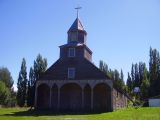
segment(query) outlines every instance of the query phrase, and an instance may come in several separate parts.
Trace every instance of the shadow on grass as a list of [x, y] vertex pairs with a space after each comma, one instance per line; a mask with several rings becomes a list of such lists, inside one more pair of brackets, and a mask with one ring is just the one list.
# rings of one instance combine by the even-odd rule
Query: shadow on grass
[[50, 110], [25, 110], [27, 111], [23, 111], [13, 112], [9, 114], [4, 114], [0, 115], [1, 116], [36, 116], [34, 117], [39, 116], [54, 116], [69, 115], [87, 115], [96, 114], [100, 114], [104, 112], [54, 112]]

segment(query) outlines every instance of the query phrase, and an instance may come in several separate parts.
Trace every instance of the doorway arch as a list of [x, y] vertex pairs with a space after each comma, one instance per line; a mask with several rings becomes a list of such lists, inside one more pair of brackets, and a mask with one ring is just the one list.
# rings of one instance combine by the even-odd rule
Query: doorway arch
[[60, 109], [64, 111], [73, 111], [75, 112], [80, 110], [81, 108], [82, 102], [81, 98], [82, 100], [82, 90], [80, 86], [78, 84], [74, 83], [68, 83], [64, 85], [63, 85], [60, 90], [61, 91], [60, 94]]
[[40, 109], [48, 109], [49, 108], [50, 98], [50, 89], [48, 85], [44, 83], [43, 83], [39, 85], [37, 89], [37, 94], [38, 92], [37, 99], [37, 107]]
[[94, 87], [93, 92], [93, 110], [99, 112], [107, 111], [111, 111], [111, 91], [110, 87], [106, 84], [105, 83], [102, 83], [98, 84]]

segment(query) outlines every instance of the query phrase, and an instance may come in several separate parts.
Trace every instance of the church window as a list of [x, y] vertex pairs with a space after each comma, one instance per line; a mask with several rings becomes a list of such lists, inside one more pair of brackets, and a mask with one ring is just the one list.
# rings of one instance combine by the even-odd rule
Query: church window
[[76, 41], [77, 39], [77, 35], [76, 34], [72, 34], [71, 37], [71, 41]]
[[75, 48], [69, 48], [68, 55], [68, 57], [75, 57]]
[[75, 68], [68, 68], [68, 78], [73, 78], [71, 79], [75, 78]]

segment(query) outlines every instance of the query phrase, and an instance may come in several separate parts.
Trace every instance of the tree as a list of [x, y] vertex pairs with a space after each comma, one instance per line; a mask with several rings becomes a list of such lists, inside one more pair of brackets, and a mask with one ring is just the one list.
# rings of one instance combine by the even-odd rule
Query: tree
[[11, 75], [8, 69], [3, 67], [1, 68], [0, 69], [0, 80], [4, 82], [7, 88], [11, 89], [13, 85], [13, 83], [14, 83]]
[[145, 65], [143, 76], [142, 84], [141, 85], [141, 89], [140, 87], [141, 91], [141, 99], [144, 100], [142, 99], [147, 99], [149, 94], [149, 91], [148, 90], [150, 85], [148, 84], [150, 84], [148, 79], [147, 76], [147, 69]]
[[115, 78], [114, 76], [114, 79], [116, 82], [118, 86], [118, 81], [120, 77], [120, 75], [118, 71], [118, 70], [115, 69], [114, 74]]
[[142, 62], [139, 62], [139, 83], [141, 86], [144, 74], [144, 70], [146, 69], [146, 64]]
[[128, 71], [128, 76], [126, 84], [127, 84], [127, 90], [129, 94], [131, 94], [133, 89], [133, 85], [131, 77], [129, 72]]
[[159, 52], [155, 49], [150, 48], [150, 53], [149, 57], [150, 55], [149, 66], [149, 74], [150, 78], [149, 76], [150, 84], [150, 89], [149, 91], [150, 97], [155, 96], [160, 94], [160, 78], [159, 80], [160, 76], [159, 78], [160, 74], [160, 59]]
[[108, 69], [108, 65], [104, 62], [101, 60], [100, 59], [99, 65], [99, 69], [104, 72], [104, 73], [108, 75], [109, 70]]
[[46, 58], [42, 58], [42, 57], [39, 53], [35, 61], [34, 62], [34, 69], [35, 81], [34, 82], [39, 79], [42, 74], [44, 73], [47, 68], [47, 59]]
[[[1, 83], [0, 99], [1, 103], [0, 104], [1, 104], [6, 107], [12, 106], [15, 105], [15, 99], [14, 101], [15, 96], [15, 92], [13, 90], [13, 81], [10, 71], [9, 72], [8, 68], [4, 67], [1, 67], [0, 70], [0, 83], [1, 81], [0, 85]], [[5, 91], [3, 94], [3, 90]]]
[[27, 87], [27, 72], [26, 61], [24, 57], [22, 60], [21, 69], [19, 73], [19, 75], [17, 85], [18, 90], [17, 93], [17, 102], [20, 107], [23, 107], [24, 106], [26, 101]]
[[135, 69], [133, 62], [132, 64], [131, 71], [131, 75], [132, 85], [133, 89], [135, 86], [134, 84], [135, 80], [135, 71], [134, 67]]
[[46, 70], [47, 68], [47, 60], [46, 58], [42, 58], [42, 57], [39, 53], [38, 55], [35, 61], [34, 60], [34, 64], [33, 68], [30, 69], [29, 80], [28, 84], [30, 84], [30, 93], [27, 93], [31, 95], [27, 97], [32, 99], [29, 100], [28, 98], [28, 105], [32, 107], [34, 105], [35, 91], [35, 84], [36, 82]]
[[3, 81], [0, 81], [0, 105], [2, 105], [6, 106], [7, 105], [9, 101], [10, 95], [9, 89], [8, 89]]
[[135, 76], [134, 87], [140, 87], [140, 83], [139, 76], [138, 64], [136, 62], [135, 67]]
[[27, 106], [32, 106], [34, 102], [33, 100], [35, 99], [31, 99], [34, 97], [34, 93], [33, 89], [35, 80], [34, 73], [34, 71], [32, 67], [30, 68], [29, 77], [28, 83], [27, 94]]
[[6, 97], [5, 93], [6, 91], [6, 87], [4, 82], [0, 81], [0, 105], [4, 104], [5, 99]]
[[124, 90], [125, 86], [124, 77], [123, 70], [121, 68], [120, 79], [120, 84]]
[[103, 72], [113, 80], [115, 81], [115, 84], [119, 89], [124, 90], [125, 88], [124, 77], [122, 69], [120, 74], [119, 71], [115, 69], [114, 71], [110, 69], [106, 63], [101, 60], [100, 59], [99, 65], [99, 69]]
[[125, 90], [125, 84], [123, 79], [124, 77], [122, 69], [120, 73], [119, 72], [119, 71], [115, 69], [114, 74], [115, 75], [114, 78], [116, 86], [121, 90]]
[[121, 68], [120, 78], [122, 82], [123, 81], [124, 84], [124, 75], [122, 70]]

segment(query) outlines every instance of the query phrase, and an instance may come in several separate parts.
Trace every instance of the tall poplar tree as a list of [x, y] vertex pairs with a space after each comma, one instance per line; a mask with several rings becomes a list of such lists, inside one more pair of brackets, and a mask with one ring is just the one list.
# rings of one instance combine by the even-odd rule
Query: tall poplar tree
[[142, 82], [140, 87], [141, 93], [140, 91], [141, 95], [141, 99], [143, 100], [148, 98], [149, 96], [149, 88], [150, 84], [148, 79], [147, 76], [147, 69], [145, 65], [143, 76]]
[[34, 92], [35, 87], [34, 89], [35, 85], [35, 76], [33, 68], [31, 66], [29, 73], [28, 85], [27, 98], [27, 106], [30, 107], [28, 106], [33, 106], [34, 102], [34, 98], [35, 90]]
[[136, 62], [135, 67], [135, 82], [134, 80], [135, 87], [140, 87], [140, 83], [139, 76], [138, 64]]
[[149, 57], [150, 55], [149, 66], [149, 71], [150, 79], [149, 77], [150, 81], [150, 90], [149, 94], [150, 92], [150, 97], [158, 95], [160, 95], [160, 59], [159, 52], [155, 49], [150, 48], [150, 53]]
[[124, 90], [125, 85], [124, 78], [123, 70], [121, 68], [120, 79], [120, 84]]
[[133, 89], [133, 85], [131, 77], [129, 72], [128, 71], [128, 76], [126, 84], [127, 84], [127, 90], [129, 94], [131, 94]]
[[104, 62], [101, 60], [100, 59], [99, 65], [99, 69], [104, 72], [104, 73], [108, 75], [109, 71], [108, 69], [108, 65]]
[[29, 77], [28, 85], [30, 86], [28, 89], [28, 98], [27, 100], [28, 106], [32, 106], [30, 107], [34, 106], [35, 91], [35, 84], [36, 82], [45, 71], [46, 71], [47, 67], [47, 60], [46, 58], [42, 58], [42, 57], [39, 53], [35, 61], [34, 62], [33, 69], [32, 67], [30, 68]]
[[134, 67], [135, 69], [133, 62], [132, 65], [131, 70], [131, 74], [132, 86], [134, 90], [135, 84], [134, 86], [135, 80], [135, 71]]

